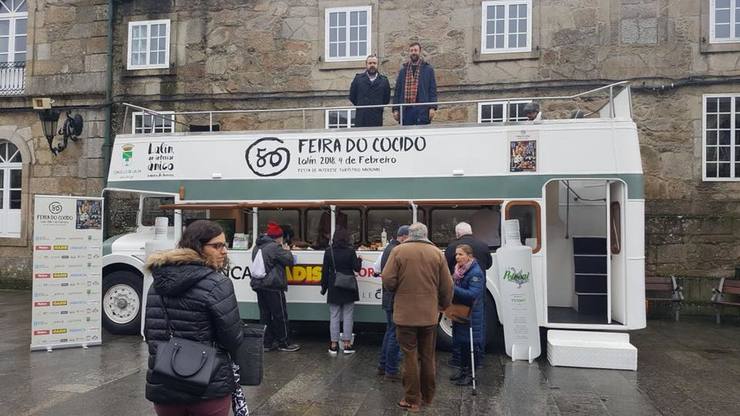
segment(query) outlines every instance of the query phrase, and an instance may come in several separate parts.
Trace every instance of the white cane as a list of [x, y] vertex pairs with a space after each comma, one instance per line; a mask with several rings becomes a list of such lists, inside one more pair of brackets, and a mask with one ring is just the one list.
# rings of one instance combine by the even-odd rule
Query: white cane
[[470, 341], [470, 354], [471, 354], [470, 358], [471, 364], [472, 386], [473, 386], [472, 395], [475, 396], [476, 394], [476, 386], [475, 365], [474, 350], [473, 337], [472, 318], [471, 316], [469, 329]]

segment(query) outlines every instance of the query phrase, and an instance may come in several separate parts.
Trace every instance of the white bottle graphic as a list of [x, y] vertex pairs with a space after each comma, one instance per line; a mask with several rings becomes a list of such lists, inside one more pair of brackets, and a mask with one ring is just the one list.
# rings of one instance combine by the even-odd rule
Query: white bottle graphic
[[501, 296], [506, 353], [514, 360], [528, 360], [530, 363], [541, 354], [538, 324], [536, 310], [536, 302], [532, 277], [531, 247], [521, 245], [518, 220], [505, 220], [504, 229], [505, 244], [496, 252], [497, 268]]
[[386, 228], [383, 228], [381, 234], [381, 243], [384, 248], [386, 246], [388, 242], [387, 237], [387, 233], [385, 229]]

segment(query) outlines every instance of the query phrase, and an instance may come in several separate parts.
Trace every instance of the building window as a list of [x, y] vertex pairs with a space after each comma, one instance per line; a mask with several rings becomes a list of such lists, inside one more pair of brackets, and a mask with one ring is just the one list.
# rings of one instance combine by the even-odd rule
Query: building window
[[371, 33], [372, 21], [370, 5], [365, 7], [327, 8], [325, 14], [325, 51], [326, 61], [345, 61], [364, 60], [371, 51]]
[[740, 0], [710, 0], [710, 43], [740, 42]]
[[506, 106], [507, 102], [478, 103], [478, 123], [491, 123], [513, 121], [524, 121], [528, 119], [524, 114], [523, 110], [526, 104], [530, 103], [532, 101], [510, 101]]
[[28, 16], [26, 0], [0, 0], [0, 63], [22, 62], [26, 62], [27, 42], [27, 22]]
[[703, 179], [708, 181], [725, 180], [738, 180], [740, 176], [740, 94], [724, 94], [720, 95], [704, 95], [703, 140], [703, 158], [704, 164]]
[[19, 238], [21, 229], [22, 182], [22, 163], [20, 151], [15, 145], [7, 141], [0, 140], [0, 237]]
[[330, 129], [335, 128], [348, 128], [355, 127], [355, 109], [347, 109], [345, 110], [326, 110], [325, 123], [326, 128]]
[[531, 51], [532, 25], [532, 0], [491, 0], [493, 1], [482, 1], [481, 53], [490, 53], [527, 52]]
[[128, 69], [169, 68], [170, 30], [170, 19], [161, 20], [129, 22], [128, 33]]
[[161, 133], [170, 133], [175, 132], [175, 116], [173, 112], [160, 112], [160, 115], [149, 114], [142, 112], [134, 112], [132, 120], [132, 130], [134, 134]]

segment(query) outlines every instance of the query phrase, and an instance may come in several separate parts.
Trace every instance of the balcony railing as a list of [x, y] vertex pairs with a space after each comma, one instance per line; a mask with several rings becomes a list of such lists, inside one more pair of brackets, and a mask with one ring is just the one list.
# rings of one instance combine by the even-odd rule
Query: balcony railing
[[23, 94], [25, 85], [25, 73], [26, 61], [21, 62], [10, 62], [0, 63], [0, 96], [10, 96]]

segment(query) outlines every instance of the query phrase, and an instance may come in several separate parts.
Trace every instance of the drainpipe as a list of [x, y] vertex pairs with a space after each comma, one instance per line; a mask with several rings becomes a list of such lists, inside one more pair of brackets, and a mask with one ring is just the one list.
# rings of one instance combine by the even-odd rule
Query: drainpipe
[[104, 182], [107, 187], [107, 179], [110, 166], [112, 142], [112, 116], [113, 76], [113, 34], [114, 12], [115, 9], [114, 4], [115, 0], [108, 0], [108, 9], [107, 13], [108, 17], [107, 34], [107, 73], [105, 97], [105, 118], [103, 151], [104, 169]]

